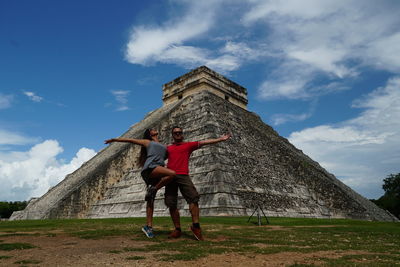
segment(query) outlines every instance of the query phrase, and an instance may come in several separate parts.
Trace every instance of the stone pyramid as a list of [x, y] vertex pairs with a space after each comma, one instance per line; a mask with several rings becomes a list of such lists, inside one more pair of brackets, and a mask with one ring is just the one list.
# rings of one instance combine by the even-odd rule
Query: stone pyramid
[[[262, 121], [259, 116], [246, 110], [247, 102], [247, 90], [206, 67], [202, 66], [168, 83], [163, 86], [163, 107], [151, 112], [140, 122], [134, 125], [121, 136], [129, 138], [140, 138], [146, 128], [157, 128], [160, 134], [160, 139], [167, 143], [171, 142], [171, 126], [178, 125], [184, 128], [185, 141], [202, 140], [217, 137], [229, 131], [233, 136], [229, 141], [204, 147], [192, 153], [190, 164], [191, 177], [201, 196], [200, 201], [201, 216], [240, 215], [250, 215], [258, 205], [269, 216], [304, 217], [325, 218], [347, 218], [388, 221], [396, 220], [391, 214], [383, 210], [348, 187], [295, 147]], [[145, 185], [140, 176], [140, 169], [136, 160], [139, 153], [140, 146], [123, 143], [114, 143], [104, 149], [40, 198], [32, 200], [24, 211], [14, 213], [11, 219], [80, 218], [145, 217]], [[163, 189], [156, 196], [155, 209], [155, 216], [168, 216], [168, 211], [163, 202]], [[187, 204], [180, 198], [179, 206], [183, 215], [189, 215]]]

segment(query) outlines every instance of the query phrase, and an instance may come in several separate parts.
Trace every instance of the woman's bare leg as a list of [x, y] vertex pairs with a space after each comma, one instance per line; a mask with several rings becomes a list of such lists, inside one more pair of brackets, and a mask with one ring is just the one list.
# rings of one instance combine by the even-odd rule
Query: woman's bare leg
[[[150, 179], [160, 179], [160, 181], [155, 185], [154, 198], [157, 191], [158, 190], [167, 184], [172, 181], [176, 174], [175, 171], [169, 169], [161, 166], [157, 166], [151, 173], [150, 175]], [[146, 212], [146, 217], [147, 225], [151, 227], [152, 227], [153, 223], [154, 201], [154, 199], [150, 200], [152, 201], [147, 201]]]
[[176, 174], [175, 171], [172, 170], [165, 167], [159, 166], [158, 166], [151, 172], [150, 176], [151, 180], [153, 178], [161, 178], [159, 182], [155, 185], [155, 188], [158, 190], [173, 180]]
[[152, 201], [147, 201], [146, 212], [146, 218], [147, 226], [152, 227], [153, 225], [153, 218], [154, 206], [154, 202]]

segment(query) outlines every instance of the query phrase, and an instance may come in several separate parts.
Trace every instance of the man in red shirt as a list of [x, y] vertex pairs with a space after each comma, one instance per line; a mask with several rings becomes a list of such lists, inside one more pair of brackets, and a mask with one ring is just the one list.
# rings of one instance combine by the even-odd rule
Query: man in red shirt
[[167, 168], [175, 171], [176, 175], [174, 181], [168, 184], [165, 189], [165, 203], [169, 209], [171, 217], [175, 227], [175, 230], [170, 235], [171, 238], [177, 238], [181, 236], [180, 215], [177, 206], [178, 188], [189, 205], [189, 209], [191, 213], [193, 225], [191, 226], [191, 230], [197, 240], [203, 240], [203, 239], [199, 222], [199, 208], [198, 203], [199, 199], [199, 195], [189, 176], [189, 159], [192, 152], [197, 149], [205, 145], [212, 144], [228, 140], [231, 136], [230, 134], [224, 135], [219, 138], [195, 142], [183, 142], [183, 133], [182, 128], [175, 126], [172, 130], [172, 135], [174, 140], [174, 144], [167, 146], [168, 156], [168, 161]]

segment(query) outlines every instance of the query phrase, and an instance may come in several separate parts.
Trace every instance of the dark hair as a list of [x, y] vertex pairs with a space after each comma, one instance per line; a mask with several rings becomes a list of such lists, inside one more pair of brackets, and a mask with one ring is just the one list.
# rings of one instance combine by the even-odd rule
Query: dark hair
[[[140, 154], [138, 160], [140, 166], [143, 167], [147, 157], [147, 151], [146, 147], [142, 146], [140, 152]], [[143, 139], [152, 140], [152, 138], [150, 132], [153, 129], [146, 129], [143, 135]]]
[[171, 130], [171, 133], [173, 133], [173, 130], [177, 128], [181, 129], [181, 130], [183, 129], [179, 126], [173, 126]]

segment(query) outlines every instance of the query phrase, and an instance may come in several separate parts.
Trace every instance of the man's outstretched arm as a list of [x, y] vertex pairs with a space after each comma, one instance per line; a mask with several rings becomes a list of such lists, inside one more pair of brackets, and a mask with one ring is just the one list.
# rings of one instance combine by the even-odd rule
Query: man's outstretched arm
[[217, 143], [228, 140], [231, 136], [230, 132], [229, 134], [222, 135], [220, 138], [204, 140], [205, 141], [199, 141], [199, 147], [203, 146], [204, 145], [214, 144]]

